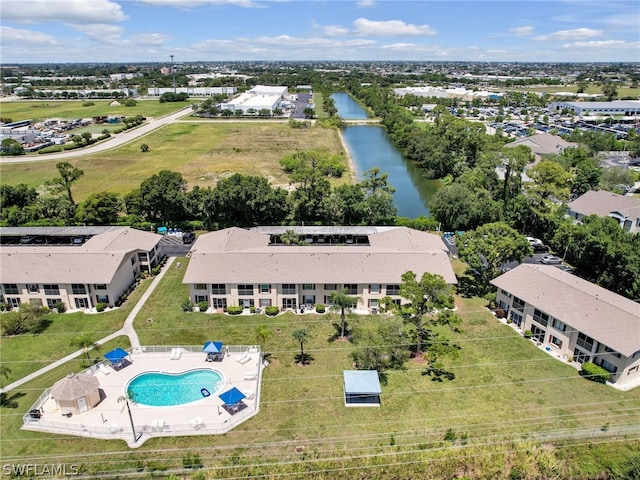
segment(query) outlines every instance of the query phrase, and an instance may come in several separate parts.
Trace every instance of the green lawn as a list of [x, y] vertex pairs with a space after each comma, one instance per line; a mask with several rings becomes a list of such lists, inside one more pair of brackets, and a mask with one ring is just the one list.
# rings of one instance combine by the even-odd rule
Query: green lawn
[[3, 117], [7, 117], [15, 121], [30, 119], [35, 122], [50, 118], [56, 118], [70, 120], [81, 118], [90, 118], [96, 116], [125, 116], [129, 117], [139, 115], [146, 117], [156, 117], [163, 116], [181, 109], [188, 105], [195, 103], [194, 101], [161, 103], [157, 100], [150, 100], [138, 101], [136, 106], [129, 107], [121, 106], [111, 106], [112, 100], [89, 100], [95, 104], [91, 106], [82, 106], [85, 101], [67, 100], [19, 100], [8, 102], [1, 102], [0, 107]]
[[[555, 92], [566, 92], [577, 93], [578, 85], [560, 85], [556, 86], [550, 85], [548, 86], [522, 87], [513, 87], [505, 88], [505, 90], [528, 92], [545, 92], [548, 94], [552, 94]], [[618, 89], [618, 98], [629, 97], [636, 97], [640, 96], [640, 87], [620, 86]], [[588, 85], [583, 93], [592, 94], [602, 94], [602, 90], [600, 86], [596, 85]]]
[[[140, 140], [107, 152], [70, 159], [70, 163], [82, 169], [84, 174], [73, 187], [74, 198], [80, 202], [92, 193], [106, 191], [123, 194], [139, 187], [143, 180], [162, 170], [170, 170], [180, 172], [190, 185], [211, 186], [219, 179], [235, 173], [263, 176], [276, 185], [288, 185], [289, 179], [278, 163], [281, 158], [296, 151], [319, 150], [336, 154], [345, 153], [336, 130], [320, 128], [302, 129], [292, 129], [286, 124], [264, 123], [182, 123], [178, 122], [154, 131]], [[17, 184], [22, 183], [37, 187], [57, 175], [56, 160], [0, 165], [0, 177], [3, 183]], [[335, 183], [342, 183], [351, 181], [349, 169], [342, 178]], [[145, 142], [150, 148], [149, 152], [142, 153], [139, 146]]]
[[[511, 461], [525, 464], [529, 461], [549, 462], [550, 449], [537, 449], [536, 440], [543, 432], [588, 426], [598, 431], [605, 423], [629, 425], [640, 424], [640, 389], [626, 393], [582, 379], [576, 370], [550, 357], [508, 326], [500, 323], [485, 309], [483, 300], [457, 298], [458, 311], [464, 320], [464, 333], [449, 335], [461, 346], [460, 357], [446, 361], [446, 367], [456, 375], [454, 381], [439, 383], [422, 374], [424, 365], [411, 361], [404, 371], [388, 371], [380, 408], [345, 408], [343, 404], [342, 371], [353, 367], [349, 354], [355, 347], [348, 342], [332, 341], [337, 314], [297, 316], [289, 313], [272, 318], [261, 315], [232, 316], [182, 312], [180, 305], [189, 293], [181, 281], [189, 259], [181, 257], [181, 269], [175, 261], [136, 319], [135, 325], [142, 344], [199, 345], [212, 337], [230, 344], [253, 344], [255, 327], [263, 323], [273, 333], [264, 346], [269, 363], [263, 376], [260, 414], [223, 436], [154, 439], [132, 452], [119, 441], [100, 441], [19, 431], [20, 417], [42, 391], [73, 366], [69, 365], [10, 394], [17, 408], [2, 408], [3, 457], [37, 457], [44, 463], [48, 455], [71, 454], [82, 451], [89, 468], [95, 469], [108, 458], [107, 468], [133, 468], [135, 460], [145, 457], [146, 469], [179, 466], [184, 452], [198, 452], [207, 467], [216, 466], [216, 478], [245, 474], [250, 470], [234, 470], [234, 465], [315, 458], [328, 467], [356, 467], [362, 464], [409, 461], [431, 468], [448, 457], [454, 472], [462, 457], [484, 475], [470, 473], [470, 478], [498, 478]], [[314, 358], [308, 367], [299, 367], [293, 359], [300, 347], [290, 334], [297, 328], [307, 328], [313, 336], [304, 349]], [[462, 441], [452, 449], [442, 442], [448, 428]], [[384, 315], [350, 317], [349, 322], [385, 322]], [[367, 460], [339, 460], [341, 456], [363, 454]], [[547, 467], [534, 462], [527, 470], [533, 472]], [[271, 472], [285, 472], [294, 467], [277, 466]], [[629, 442], [619, 448], [633, 449], [639, 443]], [[297, 469], [315, 466], [296, 463]], [[294, 447], [304, 445], [302, 456]], [[494, 453], [510, 450], [497, 459]], [[466, 442], [474, 447], [465, 454]], [[151, 452], [167, 452], [160, 456]]]

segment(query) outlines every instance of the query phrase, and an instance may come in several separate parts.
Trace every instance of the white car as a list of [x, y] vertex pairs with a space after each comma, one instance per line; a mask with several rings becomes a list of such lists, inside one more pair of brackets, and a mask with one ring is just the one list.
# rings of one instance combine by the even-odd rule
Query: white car
[[559, 264], [563, 261], [560, 258], [553, 255], [545, 255], [540, 258], [540, 262], [544, 264]]
[[541, 240], [533, 237], [526, 237], [529, 242], [532, 246], [535, 245], [542, 245], [543, 243]]

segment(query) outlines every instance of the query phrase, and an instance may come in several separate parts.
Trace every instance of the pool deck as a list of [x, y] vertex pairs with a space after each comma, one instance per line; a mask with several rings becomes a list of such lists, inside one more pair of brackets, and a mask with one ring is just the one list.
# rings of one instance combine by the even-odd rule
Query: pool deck
[[[239, 352], [237, 347], [231, 347], [232, 351], [225, 354], [222, 361], [207, 362], [205, 353], [196, 350], [202, 347], [182, 347], [180, 358], [172, 359], [173, 348], [160, 352], [151, 352], [142, 347], [133, 351], [129, 357], [131, 361], [118, 371], [109, 366], [103, 369], [94, 367], [94, 376], [99, 379], [102, 400], [90, 410], [66, 417], [52, 398], [47, 397], [41, 405], [42, 417], [38, 420], [26, 418], [23, 429], [96, 438], [125, 440], [130, 447], [141, 446], [147, 439], [161, 436], [179, 436], [223, 434], [259, 412], [260, 384], [263, 366], [259, 347], [243, 347]], [[187, 404], [167, 407], [155, 407], [129, 402], [136, 434], [135, 442], [125, 402], [117, 400], [125, 395], [125, 387], [132, 378], [142, 373], [151, 372], [180, 373], [204, 367], [221, 373], [223, 386], [214, 393], [212, 385], [202, 385], [211, 392], [210, 396]], [[234, 412], [227, 408], [217, 396], [235, 386], [249, 397], [245, 398]]]

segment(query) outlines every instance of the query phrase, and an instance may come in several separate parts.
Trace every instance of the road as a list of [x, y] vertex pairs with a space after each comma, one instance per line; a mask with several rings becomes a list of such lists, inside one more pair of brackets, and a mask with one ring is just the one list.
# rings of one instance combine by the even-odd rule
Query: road
[[31, 156], [11, 157], [1, 157], [0, 164], [20, 163], [66, 159], [84, 156], [112, 149], [144, 136], [159, 128], [176, 121], [192, 112], [190, 105], [178, 111], [162, 117], [152, 119], [141, 126], [118, 134], [105, 141], [86, 148], [78, 149], [65, 152]]

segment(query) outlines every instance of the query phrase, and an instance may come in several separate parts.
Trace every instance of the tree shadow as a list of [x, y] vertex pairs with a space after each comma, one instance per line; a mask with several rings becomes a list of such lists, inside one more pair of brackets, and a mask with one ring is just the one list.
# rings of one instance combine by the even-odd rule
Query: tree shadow
[[481, 295], [483, 289], [481, 284], [479, 280], [473, 277], [467, 275], [463, 275], [458, 278], [458, 283], [456, 287], [458, 294], [465, 298], [469, 298]]
[[294, 357], [297, 364], [304, 366], [310, 364], [313, 360], [314, 362], [314, 357], [311, 355], [307, 353], [302, 354], [298, 353]]
[[23, 392], [16, 392], [9, 395], [8, 393], [0, 393], [0, 406], [8, 408], [18, 408], [19, 405], [17, 400], [27, 395]]
[[47, 318], [42, 318], [38, 323], [31, 331], [30, 333], [34, 334], [36, 335], [44, 332], [53, 322], [52, 320]]
[[455, 374], [442, 368], [434, 367], [429, 366], [422, 373], [423, 376], [431, 376], [431, 381], [443, 383], [446, 380], [451, 381], [455, 379]]
[[378, 376], [380, 384], [384, 386], [388, 385], [388, 374], [385, 372], [378, 371]]
[[342, 330], [340, 321], [334, 322], [332, 324], [335, 330], [333, 334], [329, 336], [327, 342], [330, 343], [334, 342], [339, 339], [343, 338], [347, 340], [351, 341], [351, 336], [352, 330], [348, 322], [345, 320], [345, 336], [343, 337], [341, 336]]

